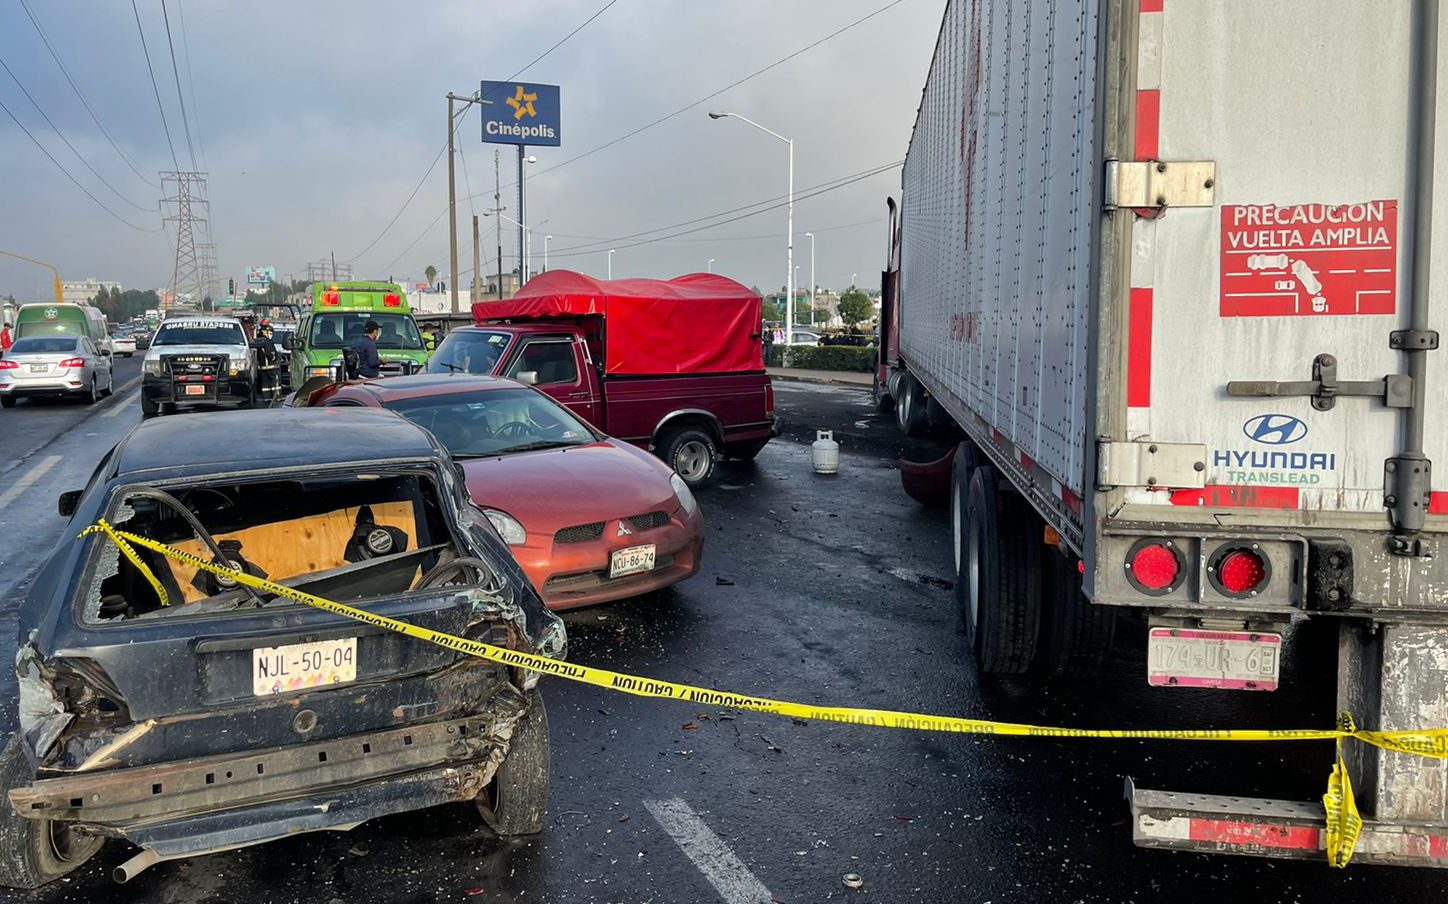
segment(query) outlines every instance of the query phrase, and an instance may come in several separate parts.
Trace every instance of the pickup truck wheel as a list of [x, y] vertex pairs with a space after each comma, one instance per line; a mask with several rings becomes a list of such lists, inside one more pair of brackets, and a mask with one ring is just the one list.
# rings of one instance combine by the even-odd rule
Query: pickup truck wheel
[[70, 873], [91, 858], [103, 845], [105, 838], [80, 834], [66, 822], [25, 818], [15, 813], [8, 800], [9, 789], [28, 786], [34, 777], [24, 754], [19, 736], [13, 736], [0, 755], [0, 886], [22, 889], [34, 889]]
[[1041, 610], [1040, 521], [1028, 504], [1013, 493], [1001, 493], [993, 467], [979, 466], [972, 470], [965, 500], [963, 534], [959, 558], [965, 590], [965, 618], [967, 634], [982, 674], [1022, 674], [1030, 669], [1036, 653]]
[[1045, 548], [1044, 577], [1045, 623], [1042, 628], [1040, 667], [1048, 676], [1089, 677], [1098, 673], [1109, 656], [1114, 642], [1117, 618], [1116, 611], [1109, 607], [1092, 604], [1083, 594], [1081, 575], [1074, 559]]
[[907, 373], [900, 376], [897, 386], [899, 393], [896, 399], [896, 419], [900, 430], [908, 436], [918, 436], [924, 431], [928, 421], [923, 386], [914, 377]]
[[487, 788], [475, 802], [485, 823], [500, 836], [535, 835], [542, 830], [548, 799], [550, 766], [549, 759], [549, 728], [546, 710], [541, 693], [535, 689], [531, 695], [529, 710], [515, 726], [507, 755]]
[[142, 419], [148, 419], [159, 415], [159, 406], [157, 402], [146, 397], [144, 393], [140, 397]]
[[718, 457], [716, 446], [711, 436], [700, 428], [684, 428], [668, 436], [661, 445], [661, 458], [693, 488], [704, 484], [713, 473]]

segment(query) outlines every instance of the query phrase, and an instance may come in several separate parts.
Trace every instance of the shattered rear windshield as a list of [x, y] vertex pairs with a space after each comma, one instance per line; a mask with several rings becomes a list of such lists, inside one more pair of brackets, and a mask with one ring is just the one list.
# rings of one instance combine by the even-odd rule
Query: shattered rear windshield
[[[117, 528], [162, 542], [209, 562], [218, 560], [256, 576], [343, 601], [399, 595], [417, 589], [428, 573], [459, 556], [432, 479], [418, 474], [370, 475], [223, 484], [165, 490], [136, 487], [118, 489], [114, 516]], [[227, 610], [270, 602], [270, 598], [188, 563], [141, 548], [136, 551], [160, 584], [166, 601], [135, 565], [106, 542], [98, 581], [86, 602], [87, 621], [163, 617], [172, 613]], [[215, 544], [214, 548], [180, 510], [184, 508]]]

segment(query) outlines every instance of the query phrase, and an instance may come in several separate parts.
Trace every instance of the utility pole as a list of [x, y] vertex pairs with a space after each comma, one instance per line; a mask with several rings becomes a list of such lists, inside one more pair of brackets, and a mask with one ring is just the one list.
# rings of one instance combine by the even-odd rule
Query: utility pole
[[499, 301], [503, 298], [503, 268], [501, 238], [501, 230], [502, 222], [500, 214], [504, 208], [500, 205], [500, 150], [495, 148], [495, 205], [493, 210], [496, 220], [497, 248], [497, 292]]
[[459, 96], [449, 91], [447, 95], [448, 107], [447, 136], [449, 217], [450, 251], [450, 284], [451, 312], [459, 313], [458, 278], [459, 280], [456, 219], [455, 213], [456, 201], [454, 149], [455, 125], [454, 103], [461, 101], [463, 105], [460, 112], [465, 113], [473, 103], [491, 103], [491, 101], [482, 101], [479, 93], [468, 96]]
[[473, 271], [472, 288], [469, 299], [474, 303], [480, 300], [481, 259], [480, 252], [480, 231], [479, 218], [476, 214], [472, 216], [473, 237]]
[[525, 226], [526, 221], [524, 203], [525, 168], [526, 147], [520, 144], [517, 149], [518, 215], [518, 254], [519, 286], [527, 280], [526, 267]]
[[337, 280], [337, 273], [335, 256], [335, 252], [331, 251], [331, 277], [334, 282]]

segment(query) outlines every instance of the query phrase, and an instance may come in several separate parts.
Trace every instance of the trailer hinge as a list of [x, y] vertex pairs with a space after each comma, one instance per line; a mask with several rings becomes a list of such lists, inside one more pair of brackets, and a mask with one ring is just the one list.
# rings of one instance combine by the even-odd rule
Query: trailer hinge
[[1310, 397], [1313, 408], [1320, 411], [1332, 410], [1339, 396], [1366, 397], [1380, 399], [1388, 408], [1410, 408], [1413, 403], [1413, 382], [1410, 376], [1402, 374], [1391, 374], [1377, 380], [1357, 381], [1338, 380], [1336, 357], [1330, 354], [1320, 354], [1313, 360], [1312, 381], [1230, 381], [1226, 388], [1227, 395], [1232, 397], [1265, 398], [1303, 396]]
[[1105, 162], [1104, 208], [1108, 211], [1121, 208], [1212, 207], [1215, 202], [1215, 161], [1123, 161], [1109, 157]]
[[1420, 455], [1402, 455], [1386, 460], [1384, 467], [1384, 501], [1396, 534], [1389, 539], [1389, 550], [1396, 555], [1423, 557], [1432, 555], [1416, 533], [1422, 529], [1431, 500], [1431, 461]]
[[1100, 488], [1119, 487], [1155, 487], [1183, 489], [1196, 489], [1204, 487], [1207, 453], [1207, 446], [1200, 444], [1110, 441], [1098, 441], [1097, 454], [1098, 470], [1097, 483]]

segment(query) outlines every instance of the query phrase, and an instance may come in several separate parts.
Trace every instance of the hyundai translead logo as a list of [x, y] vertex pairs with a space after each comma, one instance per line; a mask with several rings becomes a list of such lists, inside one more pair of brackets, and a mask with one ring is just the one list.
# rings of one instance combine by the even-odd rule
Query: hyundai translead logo
[[1270, 445], [1286, 445], [1295, 443], [1305, 438], [1308, 432], [1307, 425], [1300, 419], [1286, 414], [1265, 414], [1249, 419], [1243, 426], [1244, 435], [1255, 442]]

